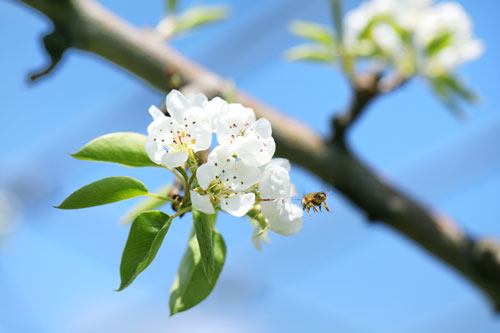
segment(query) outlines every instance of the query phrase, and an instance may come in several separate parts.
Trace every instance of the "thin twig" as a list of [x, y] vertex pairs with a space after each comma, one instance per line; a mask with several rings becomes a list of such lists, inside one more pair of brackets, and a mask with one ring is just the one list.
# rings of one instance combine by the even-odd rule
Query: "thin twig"
[[348, 130], [359, 118], [373, 101], [380, 96], [391, 92], [403, 86], [409, 79], [396, 72], [385, 76], [380, 73], [365, 73], [353, 78], [353, 95], [349, 108], [344, 112], [337, 114], [333, 119], [333, 132], [332, 141], [336, 141], [340, 143], [344, 143], [346, 134]]

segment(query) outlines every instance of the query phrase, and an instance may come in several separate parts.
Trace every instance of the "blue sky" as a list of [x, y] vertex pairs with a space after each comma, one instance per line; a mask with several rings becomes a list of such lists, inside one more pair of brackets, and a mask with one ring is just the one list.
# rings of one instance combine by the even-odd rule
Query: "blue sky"
[[[307, 217], [302, 232], [290, 238], [271, 234], [272, 242], [259, 252], [250, 244], [251, 226], [243, 220], [224, 216], [217, 224], [228, 245], [227, 263], [212, 296], [194, 310], [168, 318], [168, 292], [184, 249], [190, 227], [187, 218], [172, 226], [154, 263], [125, 292], [113, 292], [119, 285], [118, 267], [128, 230], [117, 223], [133, 201], [78, 211], [59, 211], [51, 208], [74, 190], [90, 182], [113, 174], [139, 178], [152, 189], [170, 180], [161, 170], [137, 169], [74, 160], [68, 155], [96, 136], [115, 131], [134, 131], [144, 133], [150, 120], [147, 110], [151, 104], [159, 104], [164, 96], [96, 56], [71, 50], [51, 76], [33, 85], [26, 84], [27, 73], [44, 66], [47, 59], [41, 47], [41, 36], [51, 28], [43, 17], [12, 1], [0, 2], [0, 42], [4, 47], [0, 64], [2, 95], [0, 162], [0, 197], [7, 197], [12, 213], [12, 230], [0, 239], [0, 332], [137, 332], [189, 331], [250, 332], [302, 331], [379, 332], [470, 332], [498, 332], [500, 320], [492, 314], [486, 298], [467, 281], [399, 235], [381, 225], [366, 225], [360, 212], [350, 205], [340, 194], [295, 165], [291, 176], [300, 192], [327, 190], [334, 213]], [[377, 101], [353, 129], [349, 141], [358, 155], [380, 173], [428, 205], [444, 211], [461, 222], [467, 230], [478, 235], [500, 235], [500, 153], [500, 117], [497, 106], [500, 48], [498, 41], [500, 2], [464, 0], [460, 2], [474, 20], [476, 35], [484, 41], [487, 50], [479, 60], [463, 67], [459, 73], [482, 97], [480, 105], [468, 108], [470, 121], [460, 124], [432, 95], [425, 83], [417, 79], [398, 91]], [[327, 1], [231, 1], [232, 18], [175, 41], [174, 46], [207, 67], [236, 82], [238, 86], [314, 127], [322, 134], [328, 136], [330, 115], [346, 106], [350, 96], [346, 83], [337, 70], [312, 64], [284, 62], [282, 52], [301, 41], [287, 33], [287, 23], [292, 19], [306, 19], [327, 23], [330, 19]], [[163, 1], [133, 2], [108, 0], [101, 3], [140, 28], [155, 25], [163, 10]], [[197, 1], [196, 3], [224, 3], [220, 1]], [[347, 1], [348, 9], [359, 2]]]

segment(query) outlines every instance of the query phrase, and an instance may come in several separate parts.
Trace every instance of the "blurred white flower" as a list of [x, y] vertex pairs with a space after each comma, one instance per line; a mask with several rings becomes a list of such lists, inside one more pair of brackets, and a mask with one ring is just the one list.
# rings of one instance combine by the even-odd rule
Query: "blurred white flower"
[[484, 50], [483, 44], [473, 36], [471, 20], [459, 4], [452, 2], [433, 5], [433, 0], [373, 0], [364, 3], [347, 14], [344, 21], [344, 36], [345, 46], [348, 53], [355, 56], [368, 57], [385, 65], [389, 62], [407, 75], [412, 74], [416, 68], [425, 75], [436, 76], [446, 74], [465, 62], [475, 59], [481, 55]]
[[259, 189], [262, 200], [260, 203], [262, 208], [262, 213], [269, 225], [270, 230], [283, 235], [291, 235], [297, 233], [302, 228], [303, 222], [303, 210], [298, 206], [292, 203], [292, 198], [298, 194], [295, 186], [291, 183], [289, 174], [290, 168], [290, 164], [288, 160], [279, 158], [273, 160], [263, 167], [262, 179], [259, 185]]
[[374, 0], [372, 1], [363, 3], [357, 8], [347, 13], [344, 22], [344, 34], [345, 45], [349, 53], [362, 56], [370, 56], [380, 50], [385, 55], [398, 58], [405, 49], [404, 44], [397, 30], [399, 28], [408, 30], [412, 28], [418, 12], [417, 8], [421, 7], [423, 3], [429, 1], [395, 0]]
[[269, 162], [274, 154], [276, 146], [272, 134], [271, 126], [268, 120], [263, 118], [256, 121], [254, 110], [244, 107], [240, 104], [233, 103], [228, 105], [225, 112], [221, 113], [221, 117], [217, 121], [216, 133], [218, 144], [230, 147], [232, 153], [246, 164], [253, 166], [261, 166]]
[[151, 106], [149, 111], [154, 121], [147, 127], [148, 135], [145, 146], [146, 154], [156, 163], [171, 167], [177, 167], [182, 165], [187, 160], [189, 151], [195, 152], [209, 148], [212, 140], [212, 132], [209, 125], [205, 120], [206, 116], [204, 112], [203, 108], [207, 103], [207, 98], [202, 94], [189, 95], [186, 97], [178, 91], [174, 90], [168, 94], [166, 99], [167, 109], [171, 116], [165, 116], [156, 106]]
[[244, 216], [252, 207], [255, 201], [255, 194], [251, 191], [261, 179], [261, 173], [259, 168], [247, 165], [242, 161], [235, 161], [231, 151], [228, 146], [217, 146], [209, 155], [207, 163], [200, 166], [197, 171], [196, 177], [203, 194], [197, 192], [192, 189], [191, 193], [193, 206], [197, 209], [208, 214], [214, 213], [214, 208], [220, 201], [221, 209], [234, 216], [239, 217]]
[[477, 40], [473, 35], [473, 25], [471, 20], [462, 7], [457, 3], [441, 3], [427, 9], [419, 23], [415, 31], [415, 43], [421, 50], [421, 69], [426, 75], [437, 76], [448, 73], [463, 63], [469, 61], [477, 59], [484, 51], [484, 47], [481, 41]]
[[384, 66], [390, 64], [395, 66], [405, 73], [412, 73], [414, 59], [411, 43], [411, 34], [418, 24], [424, 11], [432, 4], [432, 0], [373, 0], [362, 3], [359, 7], [349, 12], [346, 16], [344, 22], [344, 36], [345, 46], [348, 53], [355, 56], [368, 57], [377, 64]]

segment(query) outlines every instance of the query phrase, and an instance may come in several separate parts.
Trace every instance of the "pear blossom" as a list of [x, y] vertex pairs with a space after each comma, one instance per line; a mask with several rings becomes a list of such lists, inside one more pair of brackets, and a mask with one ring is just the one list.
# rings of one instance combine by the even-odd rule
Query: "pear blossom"
[[396, 11], [397, 3], [392, 0], [374, 0], [374, 1], [362, 3], [359, 7], [347, 13], [344, 22], [344, 28], [345, 34], [344, 39], [347, 50], [352, 54], [357, 54], [363, 56], [367, 56], [376, 52], [377, 47], [388, 52], [394, 52], [402, 47], [402, 43], [394, 30], [389, 26], [387, 22], [379, 22], [373, 27], [371, 39], [366, 37], [362, 38], [362, 34], [370, 23], [378, 17], [383, 17], [392, 19]]
[[194, 207], [199, 210], [208, 214], [215, 213], [214, 207], [220, 202], [221, 209], [230, 214], [237, 217], [244, 216], [252, 207], [255, 201], [255, 195], [252, 191], [260, 180], [261, 176], [261, 171], [256, 166], [249, 166], [240, 160], [236, 161], [232, 154], [231, 149], [227, 146], [218, 146], [209, 154], [207, 162], [197, 169], [196, 177], [200, 188], [191, 191], [191, 200]]
[[269, 162], [274, 154], [276, 147], [272, 134], [271, 125], [267, 119], [263, 118], [256, 120], [254, 111], [250, 108], [243, 107], [241, 104], [233, 103], [227, 106], [221, 117], [217, 119], [216, 134], [217, 140], [220, 145], [229, 146], [233, 155], [237, 156], [242, 161], [246, 164], [252, 166], [261, 166]]
[[295, 186], [291, 183], [289, 174], [290, 170], [290, 165], [289, 160], [278, 158], [272, 160], [263, 167], [262, 178], [259, 184], [259, 188], [261, 199], [262, 214], [266, 219], [269, 224], [270, 230], [283, 235], [291, 235], [297, 233], [302, 228], [303, 222], [303, 210], [299, 206], [292, 203], [292, 198], [298, 194]]
[[395, 66], [400, 72], [409, 75], [415, 70], [415, 57], [411, 37], [414, 30], [418, 25], [425, 10], [431, 6], [433, 0], [374, 0], [362, 3], [359, 7], [349, 12], [346, 16], [344, 22], [344, 39], [346, 51], [351, 55], [371, 58], [375, 66], [386, 66], [388, 63]]
[[146, 152], [153, 162], [170, 167], [177, 167], [182, 165], [187, 160], [190, 149], [194, 152], [210, 148], [212, 137], [212, 132], [208, 124], [202, 120], [207, 116], [204, 113], [203, 106], [207, 104], [207, 98], [202, 94], [198, 94], [185, 96], [178, 91], [174, 90], [166, 97], [167, 109], [171, 116], [164, 115], [159, 109], [154, 106], [150, 107], [149, 111], [153, 119], [147, 130], [148, 134], [145, 145]]
[[[473, 37], [473, 24], [464, 9], [457, 3], [441, 3], [427, 9], [415, 30], [415, 42], [422, 51], [422, 71], [426, 74], [432, 76], [436, 76], [444, 74], [451, 71], [462, 63], [476, 59], [483, 53], [484, 47], [482, 43]], [[430, 44], [443, 37], [446, 45], [433, 54], [426, 52]]]
[[[227, 102], [220, 97], [216, 97], [209, 101], [205, 95], [200, 93], [183, 95], [182, 93], [176, 90], [172, 90], [167, 97], [167, 109], [172, 115], [172, 112], [177, 113], [182, 113], [194, 107], [203, 109], [203, 113], [198, 114], [200, 121], [207, 124], [212, 132], [215, 132], [217, 119], [221, 117], [226, 110]], [[182, 115], [178, 118], [182, 120]]]

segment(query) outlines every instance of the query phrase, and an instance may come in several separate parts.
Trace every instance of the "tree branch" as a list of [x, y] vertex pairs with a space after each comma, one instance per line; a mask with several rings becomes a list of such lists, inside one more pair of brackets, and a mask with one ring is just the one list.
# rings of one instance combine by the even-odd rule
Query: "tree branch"
[[384, 77], [383, 78], [382, 73], [365, 73], [353, 78], [353, 97], [348, 110], [337, 115], [333, 119], [333, 128], [334, 132], [331, 141], [336, 141], [340, 143], [344, 143], [347, 130], [351, 127], [364, 111], [368, 105], [380, 95], [389, 93], [403, 86], [409, 79], [397, 73], [393, 73]]
[[[237, 89], [236, 96], [238, 101], [247, 106], [254, 108], [259, 117], [266, 117], [272, 124], [278, 155], [287, 158], [312, 172], [334, 186], [365, 213], [368, 219], [380, 221], [398, 231], [461, 273], [485, 292], [493, 303], [496, 310], [500, 311], [500, 243], [494, 238], [476, 239], [466, 234], [456, 222], [440, 213], [434, 212], [399, 191], [375, 174], [358, 159], [352, 155], [344, 144], [339, 141], [327, 144], [310, 127], [285, 115], [245, 93]], [[74, 47], [97, 54], [131, 72], [162, 91], [167, 91], [178, 84], [186, 92], [190, 91], [203, 92], [209, 96], [224, 95], [226, 87], [230, 86], [223, 79], [201, 67], [169, 47], [153, 32], [136, 29], [92, 0], [20, 0], [45, 14], [57, 26], [64, 27]], [[354, 99], [350, 120], [346, 121], [347, 126], [357, 118], [363, 108], [375, 95], [365, 92], [366, 96], [359, 100]], [[376, 79], [378, 87], [380, 80]]]

